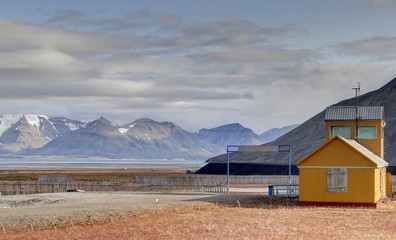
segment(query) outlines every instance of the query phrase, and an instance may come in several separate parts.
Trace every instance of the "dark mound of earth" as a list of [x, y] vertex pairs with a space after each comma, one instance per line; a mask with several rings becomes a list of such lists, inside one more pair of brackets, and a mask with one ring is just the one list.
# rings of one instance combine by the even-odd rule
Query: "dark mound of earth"
[[[230, 163], [230, 174], [233, 175], [288, 175], [289, 171], [289, 165], [268, 165], [249, 163]], [[218, 175], [227, 174], [227, 163], [209, 163], [194, 173], [199, 174], [216, 174]], [[291, 171], [292, 175], [299, 175], [299, 170], [295, 165], [291, 165]]]

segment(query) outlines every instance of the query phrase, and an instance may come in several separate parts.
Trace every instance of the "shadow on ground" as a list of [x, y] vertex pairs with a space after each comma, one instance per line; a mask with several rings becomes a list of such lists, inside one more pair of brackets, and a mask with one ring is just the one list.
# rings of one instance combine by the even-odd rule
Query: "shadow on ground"
[[271, 196], [252, 194], [253, 195], [241, 194], [231, 194], [229, 195], [222, 195], [208, 196], [207, 198], [203, 198], [187, 200], [185, 201], [196, 202], [204, 202], [215, 203], [223, 206], [232, 207], [257, 208], [281, 207], [284, 206], [295, 206], [299, 198], [291, 198], [275, 196]]

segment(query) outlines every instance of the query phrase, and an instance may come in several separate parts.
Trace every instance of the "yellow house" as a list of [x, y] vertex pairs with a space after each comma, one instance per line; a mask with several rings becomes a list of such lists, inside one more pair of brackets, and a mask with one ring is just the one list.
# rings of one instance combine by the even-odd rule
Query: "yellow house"
[[384, 134], [383, 129], [385, 125], [384, 118], [384, 108], [379, 106], [373, 107], [327, 107], [325, 116], [326, 126], [326, 143], [297, 163], [300, 173], [300, 186], [299, 201], [298, 205], [302, 206], [311, 205], [335, 205], [358, 206], [376, 206], [382, 199], [386, 197], [387, 189], [387, 182], [391, 177], [387, 177], [386, 168], [388, 164], [383, 158], [384, 153], [383, 148], [383, 142]]

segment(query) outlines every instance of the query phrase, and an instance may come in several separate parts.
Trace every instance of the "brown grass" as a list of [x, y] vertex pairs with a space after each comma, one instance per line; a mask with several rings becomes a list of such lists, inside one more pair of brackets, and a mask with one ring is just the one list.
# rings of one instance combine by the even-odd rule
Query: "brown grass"
[[9, 233], [5, 232], [0, 233], [0, 238], [11, 239], [396, 239], [396, 202], [391, 202], [378, 209], [348, 208], [312, 208], [292, 207], [293, 203], [282, 200], [260, 201], [261, 197], [256, 197], [251, 199], [245, 199], [233, 204], [221, 205], [214, 203], [198, 203], [182, 207], [174, 208], [158, 209], [150, 211], [130, 212], [87, 219], [83, 222], [78, 224], [71, 219], [65, 220], [65, 226], [61, 227], [53, 225], [46, 229], [38, 229], [30, 228], [20, 232]]
[[0, 181], [36, 181], [39, 175], [64, 175], [75, 176], [78, 181], [130, 181], [133, 176], [142, 176], [140, 175], [149, 176], [182, 176], [187, 175], [181, 171], [163, 170], [165, 169], [157, 170], [130, 170], [132, 169], [119, 170], [114, 170], [18, 170], [0, 171]]

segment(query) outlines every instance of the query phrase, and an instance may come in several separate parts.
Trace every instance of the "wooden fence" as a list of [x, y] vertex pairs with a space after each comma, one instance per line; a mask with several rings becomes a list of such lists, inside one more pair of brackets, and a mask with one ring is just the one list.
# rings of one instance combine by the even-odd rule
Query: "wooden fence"
[[[132, 181], [137, 184], [148, 184], [169, 185], [192, 184], [200, 184], [209, 185], [226, 184], [226, 175], [190, 175], [188, 176], [135, 176]], [[283, 184], [288, 184], [288, 175], [269, 175], [261, 176], [257, 175], [243, 176], [238, 176], [230, 175], [230, 184], [241, 185], [247, 185], [260, 184], [264, 185]], [[299, 184], [299, 176], [291, 176], [291, 184]]]
[[[1, 195], [31, 194], [38, 193], [46, 193], [65, 192], [78, 189], [86, 191], [130, 191], [153, 192], [201, 192], [226, 193], [226, 177], [215, 175], [192, 175], [190, 176], [135, 176], [131, 182], [108, 182], [104, 181], [96, 182], [77, 181], [63, 182], [26, 181], [0, 181], [0, 191]], [[288, 184], [288, 176], [273, 175], [275, 176], [230, 176], [230, 183], [237, 185], [261, 184], [266, 185], [277, 185]], [[396, 191], [396, 176], [392, 176], [392, 183], [393, 191]], [[292, 184], [298, 184], [299, 180], [298, 176], [292, 176]]]
[[72, 191], [77, 189], [85, 191], [130, 191], [153, 192], [200, 192], [223, 193], [227, 192], [224, 185], [200, 185], [186, 184], [172, 185], [136, 184], [128, 182], [85, 182], [81, 181], [69, 182], [49, 182], [27, 181], [0, 181], [0, 191], [1, 195], [15, 195], [26, 194], [47, 193], [51, 193]]

